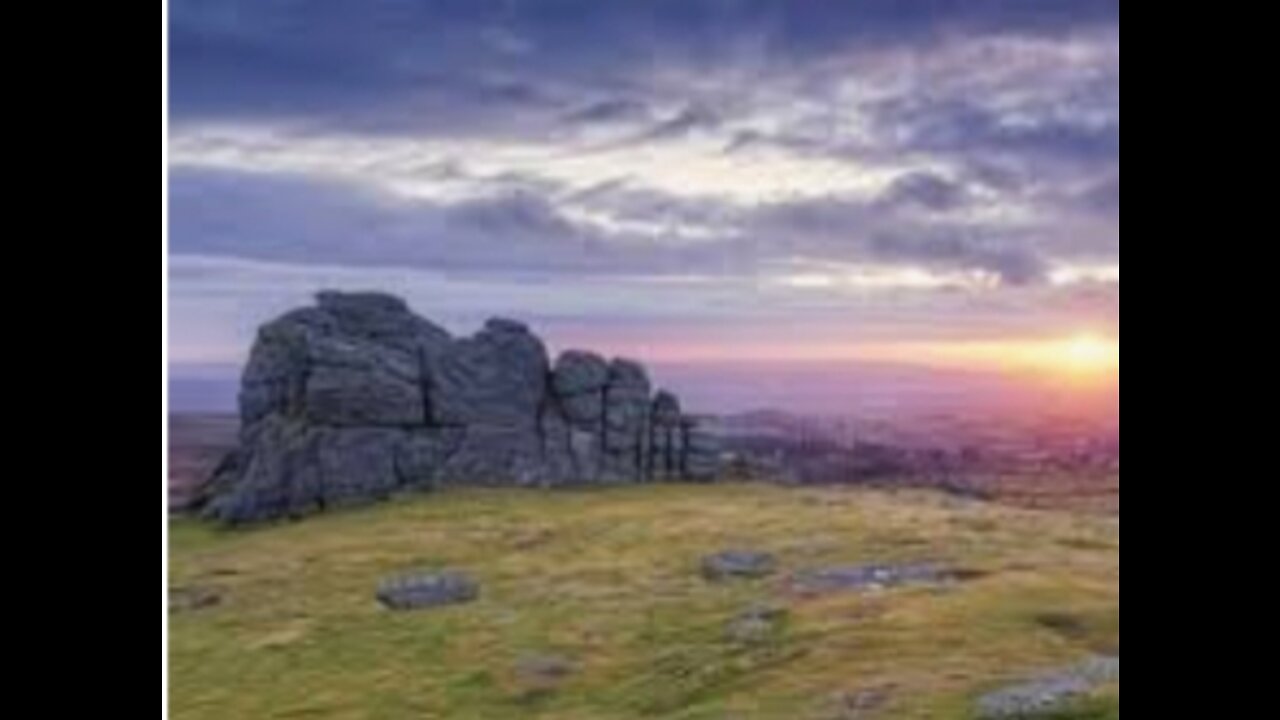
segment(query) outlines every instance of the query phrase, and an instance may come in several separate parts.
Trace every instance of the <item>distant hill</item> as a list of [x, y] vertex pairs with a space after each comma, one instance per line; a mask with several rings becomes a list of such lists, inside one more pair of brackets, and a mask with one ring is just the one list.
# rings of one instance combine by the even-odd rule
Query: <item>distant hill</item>
[[[649, 363], [666, 386], [682, 395], [691, 406], [722, 414], [747, 414], [761, 408], [777, 408], [794, 415], [857, 416], [906, 419], [922, 415], [960, 412], [972, 415], [1018, 416], [1052, 409], [1060, 412], [1113, 418], [1118, 426], [1119, 396], [1118, 382], [1098, 387], [1065, 389], [1052, 383], [1037, 384], [999, 374], [941, 369], [898, 364], [858, 362], [779, 363], [775, 362], [727, 361], [711, 363], [654, 362]], [[239, 366], [213, 364], [198, 365], [176, 364], [170, 368], [171, 409], [183, 413], [234, 413], [240, 370]]]
[[169, 478], [170, 508], [178, 510], [185, 509], [195, 498], [194, 492], [210, 475], [217, 465], [236, 445], [239, 422], [234, 415], [187, 414], [171, 416], [169, 422]]
[[236, 410], [240, 368], [230, 365], [189, 365], [178, 364], [170, 366], [169, 389], [170, 412], [189, 415], [210, 414], [234, 414]]

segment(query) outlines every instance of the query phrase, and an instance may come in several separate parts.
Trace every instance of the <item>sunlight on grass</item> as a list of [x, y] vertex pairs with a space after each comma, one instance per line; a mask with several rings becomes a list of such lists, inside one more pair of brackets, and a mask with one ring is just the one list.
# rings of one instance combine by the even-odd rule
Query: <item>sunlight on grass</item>
[[[842, 718], [850, 697], [883, 697], [879, 718], [965, 718], [977, 694], [1031, 672], [1074, 662], [1090, 652], [1118, 651], [1118, 525], [1103, 518], [1002, 509], [931, 496], [747, 486], [658, 486], [590, 492], [457, 491], [247, 532], [228, 532], [184, 521], [173, 524], [173, 587], [214, 590], [220, 604], [171, 614], [172, 716], [178, 720], [301, 718], [552, 718], [556, 720]], [[777, 553], [785, 571], [858, 563], [935, 561], [963, 571], [967, 581], [954, 587], [803, 598], [790, 594], [785, 577], [737, 584], [708, 584], [697, 573], [701, 556], [727, 548], [753, 548]], [[475, 604], [426, 613], [392, 614], [374, 603], [374, 589], [386, 575], [423, 568], [462, 568], [483, 583], [482, 599]], [[790, 614], [784, 633], [745, 648], [725, 638], [725, 623], [760, 600], [783, 604]], [[571, 659], [576, 671], [554, 687], [533, 686], [516, 669], [531, 654]], [[1118, 718], [1118, 687], [1106, 696], [1064, 718]]]

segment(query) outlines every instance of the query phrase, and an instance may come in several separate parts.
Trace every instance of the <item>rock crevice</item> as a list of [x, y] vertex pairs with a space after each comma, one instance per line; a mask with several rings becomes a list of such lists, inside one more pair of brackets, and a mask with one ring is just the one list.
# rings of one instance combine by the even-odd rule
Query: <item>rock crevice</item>
[[204, 510], [209, 517], [232, 524], [304, 515], [330, 508], [373, 501], [403, 490], [422, 490], [448, 484], [539, 487], [713, 479], [718, 471], [719, 449], [703, 420], [684, 414], [676, 396], [655, 390], [643, 365], [626, 359], [608, 360], [591, 352], [567, 351], [552, 362], [543, 341], [522, 323], [495, 318], [473, 337], [455, 339], [447, 331], [413, 313], [403, 300], [389, 295], [326, 292], [319, 295], [315, 306], [292, 311], [261, 328], [243, 374], [240, 396], [240, 446], [225, 460], [207, 487]]

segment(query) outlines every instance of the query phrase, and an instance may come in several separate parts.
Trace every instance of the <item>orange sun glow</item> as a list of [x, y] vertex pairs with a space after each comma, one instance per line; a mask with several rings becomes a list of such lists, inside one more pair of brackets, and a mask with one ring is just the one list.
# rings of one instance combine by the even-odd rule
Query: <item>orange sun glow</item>
[[1118, 341], [1111, 341], [1096, 336], [1082, 335], [1066, 341], [1061, 346], [1061, 363], [1067, 369], [1077, 373], [1091, 373], [1106, 372], [1113, 369], [1118, 370], [1119, 358]]

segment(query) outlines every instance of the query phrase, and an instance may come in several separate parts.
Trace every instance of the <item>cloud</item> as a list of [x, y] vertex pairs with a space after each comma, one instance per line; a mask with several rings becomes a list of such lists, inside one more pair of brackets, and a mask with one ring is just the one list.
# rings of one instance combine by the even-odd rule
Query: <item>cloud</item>
[[566, 117], [566, 121], [571, 124], [588, 124], [630, 122], [634, 121], [643, 122], [650, 120], [652, 116], [652, 112], [648, 105], [639, 100], [620, 98], [612, 98], [595, 102], [571, 113]]
[[917, 206], [933, 212], [945, 212], [961, 208], [969, 199], [968, 191], [962, 184], [927, 172], [906, 175], [896, 180], [887, 193], [885, 199], [888, 203], [895, 205], [905, 204]]
[[[493, 120], [481, 103], [494, 98], [510, 103], [504, 111], [545, 100], [544, 88], [614, 88], [621, 84], [647, 84], [649, 77], [674, 66], [695, 72], [745, 64], [781, 68], [824, 61], [836, 55], [932, 44], [945, 37], [990, 35], [1061, 38], [1118, 25], [1118, 0], [1040, 0], [1024, 3], [998, 0], [940, 3], [930, 0], [821, 0], [799, 3], [782, 0], [696, 0], [652, 3], [627, 0], [558, 0], [552, 3], [442, 0], [299, 3], [283, 0], [175, 0], [170, 7], [173, 107], [179, 117], [291, 117], [314, 121], [368, 123], [373, 115], [408, 122], [413, 108], [428, 108], [451, 115], [418, 117], [422, 127], [454, 126], [464, 118]], [[515, 93], [484, 92], [485, 79], [502, 78]]]
[[676, 139], [686, 137], [699, 131], [709, 131], [717, 129], [721, 124], [721, 119], [715, 111], [705, 106], [696, 105], [685, 108], [676, 115], [661, 122], [651, 129], [645, 132], [636, 142], [644, 142]]
[[1047, 262], [1030, 249], [1013, 247], [994, 247], [972, 238], [954, 235], [925, 236], [921, 234], [906, 235], [881, 235], [873, 238], [869, 246], [873, 256], [880, 259], [904, 262], [916, 262], [928, 265], [940, 264], [987, 273], [1006, 285], [1021, 286], [1041, 283], [1047, 278]]
[[[186, 168], [174, 172], [171, 195], [172, 239], [178, 252], [314, 264], [397, 265], [499, 277], [529, 275], [581, 277], [758, 275], [787, 262], [885, 264], [927, 272], [974, 272], [974, 282], [1020, 286], [1048, 281], [1052, 262], [1071, 261], [1078, 249], [1092, 262], [1097, 247], [1082, 244], [1072, 235], [1088, 224], [1053, 229], [1057, 216], [1004, 217], [999, 200], [987, 201], [963, 183], [923, 173], [905, 175], [877, 195], [839, 194], [808, 198], [786, 198], [756, 205], [664, 192], [618, 180], [571, 192], [555, 181], [537, 182], [517, 173], [483, 184], [479, 192], [437, 192], [416, 198], [347, 179], [317, 179], [303, 175]], [[467, 177], [465, 171], [451, 170], [440, 175]], [[457, 181], [475, 190], [470, 180]]]
[[428, 201], [409, 201], [344, 183], [225, 172], [183, 171], [173, 175], [171, 195], [172, 243], [176, 252], [301, 263], [425, 267], [463, 272], [493, 269], [501, 275], [528, 272], [620, 271], [630, 259], [604, 254], [597, 239], [568, 222], [538, 197], [520, 192], [447, 204]]
[[846, 159], [796, 155], [777, 148], [759, 148], [727, 155], [719, 138], [673, 138], [645, 144], [631, 134], [617, 139], [621, 142], [599, 143], [591, 139], [565, 138], [543, 142], [497, 138], [486, 141], [342, 133], [315, 134], [274, 127], [244, 126], [209, 126], [176, 131], [172, 140], [170, 162], [177, 167], [298, 175], [340, 180], [410, 197], [431, 197], [450, 192], [488, 193], [512, 177], [578, 194], [614, 182], [675, 196], [704, 198], [747, 206], [793, 197], [835, 194], [876, 194], [904, 172], [917, 168], [896, 163], [856, 162]]
[[[1118, 330], [1118, 283], [1087, 286], [1010, 288], [1004, 296], [953, 291], [935, 292], [937, 285], [899, 285], [890, 296], [855, 283], [820, 286], [791, 281], [799, 267], [779, 268], [777, 276], [582, 278], [569, 283], [528, 276], [480, 277], [421, 268], [304, 264], [236, 259], [179, 253], [172, 257], [172, 352], [174, 360], [185, 364], [242, 362], [258, 324], [310, 300], [315, 292], [326, 287], [356, 291], [376, 288], [405, 296], [415, 308], [459, 334], [471, 333], [490, 316], [516, 316], [532, 322], [557, 349], [581, 346], [672, 361], [695, 353], [707, 359], [733, 359], [736, 352], [768, 343], [800, 353], [809, 343], [833, 347], [905, 340], [938, 341], [978, 338], [997, 339], [1042, 335], [1047, 328]], [[836, 276], [836, 266], [803, 269]]]
[[[676, 308], [715, 308], [717, 326], [757, 334], [768, 305], [771, 319], [864, 317], [878, 331], [919, 332], [931, 319], [966, 332], [1032, 330], [1037, 322], [1065, 326], [1081, 318], [1118, 327], [1118, 0], [1070, 0], [938, 2], [931, 0], [690, 0], [686, 2], [377, 0], [301, 4], [288, 0], [175, 0], [171, 8], [171, 237], [176, 253], [208, 262], [186, 264], [175, 280], [177, 298], [210, 286], [198, 265], [226, 280], [228, 263], [266, 263], [270, 271], [237, 269], [237, 292], [287, 276], [299, 292], [349, 267], [364, 281], [395, 283], [389, 267], [480, 304], [487, 286], [492, 300], [534, 313], [588, 297], [600, 319], [646, 316], [672, 327]], [[268, 297], [252, 312], [261, 316], [282, 302]]]
[[1086, 195], [1085, 200], [1088, 205], [1104, 213], [1113, 214], [1118, 221], [1119, 207], [1119, 181], [1118, 176], [1112, 180], [1108, 180], [1091, 189]]

